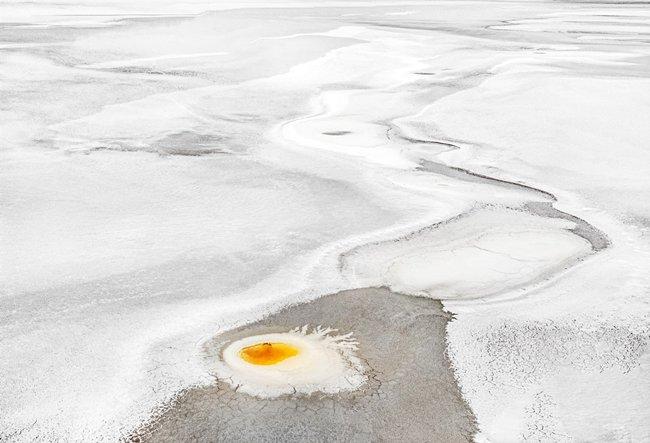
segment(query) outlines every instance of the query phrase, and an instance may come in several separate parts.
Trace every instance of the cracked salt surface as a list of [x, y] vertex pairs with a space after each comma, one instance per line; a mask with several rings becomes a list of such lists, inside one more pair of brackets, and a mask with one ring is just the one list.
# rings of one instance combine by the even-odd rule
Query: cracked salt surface
[[344, 273], [359, 286], [388, 286], [394, 291], [440, 299], [477, 298], [500, 294], [531, 284], [555, 273], [591, 252], [591, 244], [568, 231], [574, 224], [563, 220], [542, 218], [519, 211], [486, 208], [440, 226], [423, 230], [404, 239], [360, 247], [344, 257]]

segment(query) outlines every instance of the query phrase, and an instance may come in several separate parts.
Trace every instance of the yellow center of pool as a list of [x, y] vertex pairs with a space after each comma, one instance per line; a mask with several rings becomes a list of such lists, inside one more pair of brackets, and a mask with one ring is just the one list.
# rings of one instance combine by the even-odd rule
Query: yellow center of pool
[[285, 343], [270, 343], [266, 342], [253, 345], [241, 349], [239, 353], [241, 358], [250, 364], [261, 365], [271, 365], [276, 364], [288, 358], [296, 356], [299, 352], [298, 348]]

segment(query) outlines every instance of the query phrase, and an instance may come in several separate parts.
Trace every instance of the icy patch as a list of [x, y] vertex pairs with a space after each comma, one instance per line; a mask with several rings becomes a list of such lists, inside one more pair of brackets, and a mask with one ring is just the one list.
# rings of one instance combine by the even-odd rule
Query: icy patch
[[[225, 381], [238, 391], [260, 397], [274, 397], [290, 394], [310, 394], [316, 392], [330, 394], [358, 389], [366, 380], [361, 362], [355, 355], [357, 341], [352, 338], [352, 333], [341, 335], [334, 335], [336, 330], [319, 326], [310, 331], [307, 325], [284, 333], [273, 333], [251, 336], [228, 343], [224, 343], [225, 347], [221, 354], [222, 360], [215, 362], [214, 370], [218, 378]], [[262, 343], [282, 343], [298, 350], [296, 355], [271, 365], [258, 365], [250, 363], [243, 359], [240, 353], [242, 349]]]

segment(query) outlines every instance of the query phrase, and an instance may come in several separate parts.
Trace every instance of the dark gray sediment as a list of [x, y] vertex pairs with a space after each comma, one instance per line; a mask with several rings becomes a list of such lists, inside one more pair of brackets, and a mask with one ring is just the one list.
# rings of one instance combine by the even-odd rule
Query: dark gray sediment
[[352, 332], [359, 343], [358, 355], [367, 367], [368, 382], [358, 390], [332, 395], [315, 394], [299, 397], [287, 396], [274, 399], [261, 399], [237, 392], [224, 382], [218, 381], [211, 387], [190, 389], [179, 396], [170, 408], [150, 424], [136, 431], [130, 440], [158, 442], [182, 441], [211, 442], [306, 442], [355, 441], [456, 442], [471, 441], [476, 429], [473, 414], [462, 398], [446, 353], [445, 329], [450, 316], [443, 311], [439, 301], [396, 294], [382, 288], [370, 288], [343, 292], [326, 296], [307, 304], [292, 306], [259, 322], [220, 335], [217, 340], [221, 342], [249, 335], [289, 330], [306, 324], [334, 327], [342, 333]]
[[575, 234], [585, 239], [590, 242], [594, 251], [597, 252], [607, 248], [610, 244], [608, 237], [601, 231], [584, 220], [571, 214], [559, 210], [553, 207], [553, 204], [548, 202], [529, 202], [523, 208], [536, 215], [552, 218], [559, 218], [573, 222], [576, 226], [571, 231]]
[[541, 197], [548, 201], [537, 201], [531, 200], [523, 205], [523, 209], [532, 214], [549, 218], [559, 218], [573, 222], [576, 226], [570, 231], [590, 242], [595, 253], [608, 247], [610, 243], [606, 235], [601, 231], [584, 220], [571, 214], [556, 209], [553, 205], [558, 199], [549, 192], [521, 183], [504, 180], [473, 172], [462, 168], [454, 167], [439, 163], [423, 160], [420, 166], [421, 170], [469, 182], [487, 184], [527, 191], [533, 196]]

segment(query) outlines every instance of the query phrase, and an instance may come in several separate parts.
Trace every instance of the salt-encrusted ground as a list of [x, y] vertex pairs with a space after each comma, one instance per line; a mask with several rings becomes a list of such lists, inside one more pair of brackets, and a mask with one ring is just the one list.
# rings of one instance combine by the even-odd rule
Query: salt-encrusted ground
[[650, 439], [648, 367], [649, 213], [650, 13], [645, 5], [542, 2], [387, 2], [223, 4], [145, 2], [80, 2], [0, 3], [0, 215], [2, 222], [2, 293], [0, 300], [0, 440], [110, 440], [130, 434], [183, 389], [213, 382], [202, 351], [204, 343], [219, 333], [246, 324], [290, 304], [351, 288], [384, 285], [397, 291], [439, 299], [456, 318], [447, 326], [448, 351], [462, 394], [477, 419], [478, 439], [507, 442], [525, 439], [620, 441]]

